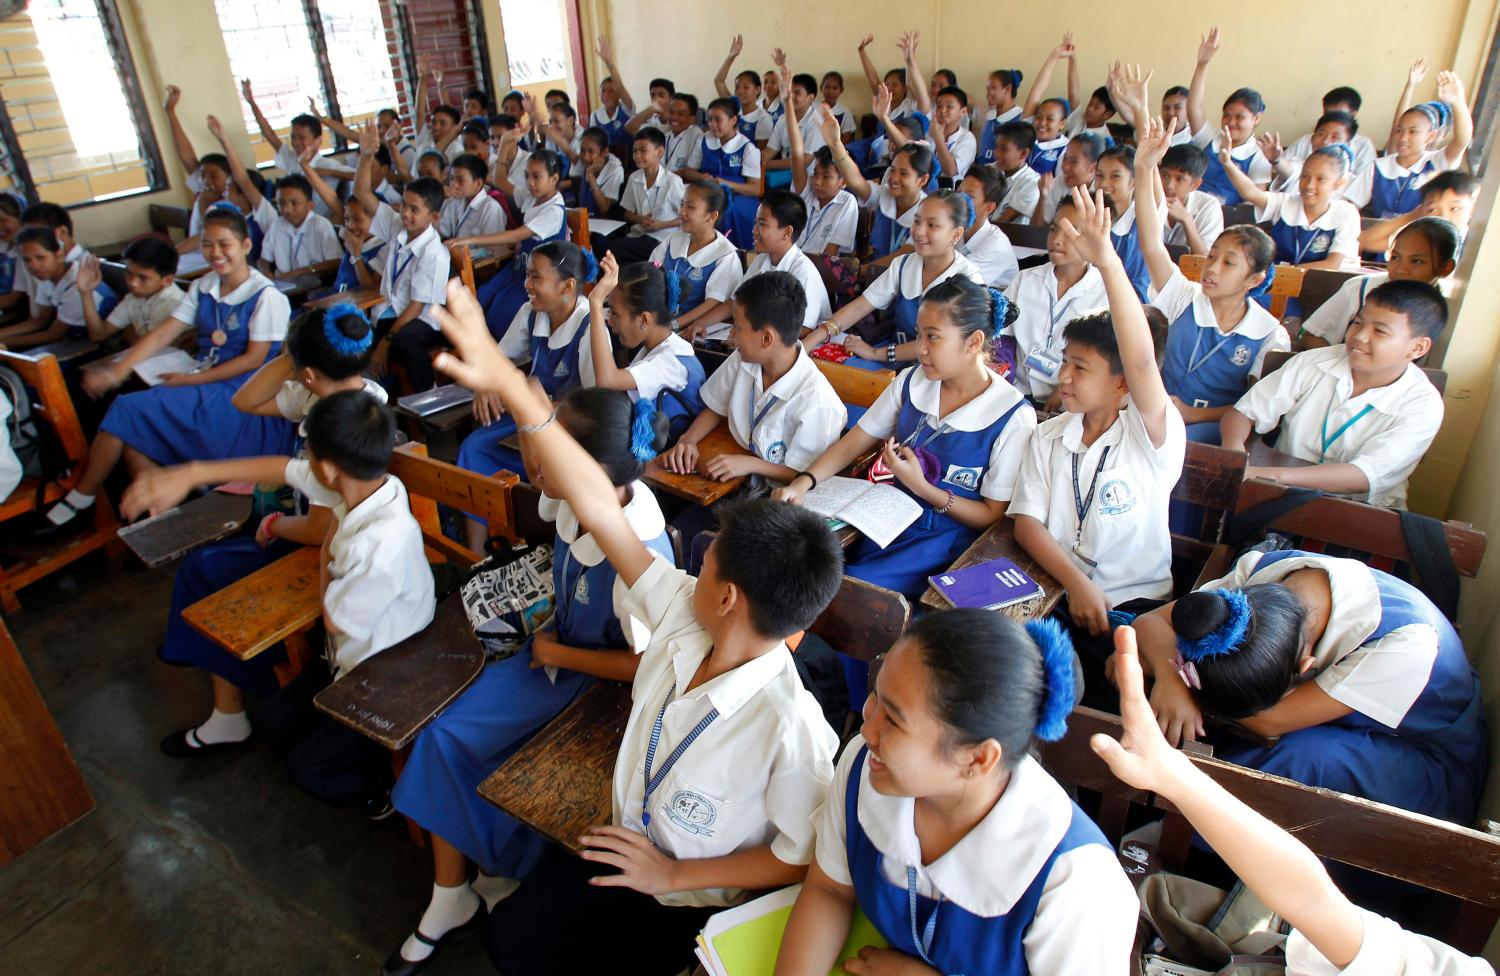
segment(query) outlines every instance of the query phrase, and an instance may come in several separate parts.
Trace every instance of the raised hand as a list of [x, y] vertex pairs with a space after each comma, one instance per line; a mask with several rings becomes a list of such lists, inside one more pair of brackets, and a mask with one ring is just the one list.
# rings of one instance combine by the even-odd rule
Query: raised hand
[[778, 68], [785, 68], [787, 60], [784, 50], [779, 47], [775, 47], [772, 52], [773, 62]]
[[222, 143], [225, 138], [222, 125], [219, 119], [213, 115], [208, 115], [206, 122], [207, 126], [211, 134]]
[[857, 48], [862, 51], [872, 43], [874, 39], [873, 33], [867, 33], [861, 40]]
[[1113, 678], [1118, 687], [1124, 734], [1118, 741], [1105, 734], [1095, 734], [1090, 741], [1091, 748], [1107, 763], [1114, 775], [1132, 787], [1154, 792], [1162, 792], [1176, 782], [1190, 766], [1188, 756], [1171, 747], [1144, 692], [1144, 678], [1138, 655], [1135, 631], [1129, 627], [1119, 627], [1114, 632]]
[[[361, 156], [374, 156], [378, 150], [379, 144], [379, 136], [377, 124], [373, 121], [357, 130], [359, 141], [359, 152]], [[397, 125], [391, 128], [398, 128]]]
[[741, 53], [743, 49], [743, 40], [742, 35], [737, 34], [732, 39], [729, 50], [729, 57], [732, 59], [737, 58]]
[[168, 84], [165, 89], [165, 94], [164, 109], [169, 112], [175, 111], [181, 96], [181, 91], [178, 86]]
[[1465, 104], [1465, 91], [1462, 81], [1456, 73], [1450, 70], [1440, 71], [1437, 77], [1437, 96], [1439, 100], [1449, 105]]
[[316, 101], [314, 97], [309, 96], [307, 100], [309, 113], [315, 117], [322, 118], [322, 114], [319, 110]]
[[1154, 75], [1154, 70], [1144, 72], [1140, 64], [1126, 64], [1122, 65], [1117, 62], [1118, 73], [1116, 83], [1122, 96], [1127, 103], [1144, 111], [1149, 109], [1149, 84]]
[[1076, 48], [1073, 41], [1073, 34], [1071, 31], [1065, 33], [1061, 42], [1053, 51], [1054, 56], [1059, 59], [1063, 59], [1072, 58], [1076, 52]]
[[[874, 94], [872, 110], [876, 117], [881, 120], [888, 118], [892, 105], [893, 97], [889, 88], [882, 82]], [[826, 104], [824, 111], [828, 111]]]
[[1058, 223], [1063, 232], [1072, 242], [1080, 255], [1097, 267], [1112, 259], [1118, 260], [1111, 238], [1112, 219], [1110, 211], [1104, 202], [1103, 190], [1092, 196], [1082, 187], [1074, 187], [1071, 192], [1075, 207], [1076, 218], [1062, 217]]
[[600, 304], [609, 296], [618, 285], [620, 266], [613, 252], [608, 252], [599, 264], [598, 276], [590, 295], [591, 299], [597, 297]]
[[1221, 129], [1219, 133], [1219, 143], [1218, 152], [1220, 163], [1227, 168], [1232, 165], [1231, 150], [1234, 146], [1233, 137], [1228, 127]]
[[1211, 28], [1207, 34], [1202, 37], [1197, 54], [1197, 64], [1207, 65], [1216, 55], [1220, 46], [1220, 28], [1216, 26]]
[[1279, 134], [1274, 132], [1265, 132], [1260, 135], [1257, 142], [1264, 156], [1273, 164], [1279, 160], [1284, 150]]
[[[840, 122], [826, 103], [820, 103], [815, 111], [819, 112], [819, 127], [826, 145], [832, 146], [840, 144], [841, 136]], [[886, 100], [888, 110], [890, 97], [887, 91]]]
[[1165, 125], [1160, 117], [1152, 117], [1145, 120], [1143, 129], [1138, 131], [1135, 161], [1137, 165], [1158, 166], [1171, 145], [1172, 137], [1176, 129], [1177, 120], [1173, 119]]
[[253, 101], [254, 97], [252, 83], [250, 79], [246, 78], [241, 80], [240, 86], [243, 97], [248, 101]]
[[501, 393], [509, 372], [516, 369], [501, 352], [488, 328], [483, 310], [474, 294], [457, 278], [449, 281], [445, 305], [430, 305], [431, 313], [437, 321], [444, 335], [453, 346], [453, 351], [440, 353], [434, 360], [434, 367], [476, 393]]
[[80, 261], [75, 280], [77, 289], [80, 294], [91, 293], [98, 287], [102, 279], [100, 268], [100, 260], [96, 255], [88, 254]]
[[1408, 84], [1414, 87], [1419, 84], [1425, 78], [1428, 68], [1427, 60], [1424, 58], [1417, 58], [1408, 70]]
[[600, 33], [598, 40], [596, 53], [606, 64], [613, 65], [612, 45], [608, 37]]

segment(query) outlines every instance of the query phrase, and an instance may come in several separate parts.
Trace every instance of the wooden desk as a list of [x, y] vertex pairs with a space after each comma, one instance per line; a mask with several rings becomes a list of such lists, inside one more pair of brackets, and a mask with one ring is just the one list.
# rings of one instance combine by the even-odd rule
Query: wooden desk
[[182, 612], [183, 619], [203, 635], [242, 660], [251, 658], [279, 642], [300, 633], [317, 621], [322, 612], [319, 589], [318, 547], [306, 546], [247, 576], [233, 586], [225, 588], [191, 605]]
[[211, 492], [156, 516], [119, 529], [119, 537], [142, 561], [148, 568], [154, 568], [172, 560], [199, 546], [222, 539], [242, 529], [249, 518], [253, 505], [252, 497], [218, 492]]
[[340, 302], [347, 301], [355, 304], [362, 310], [369, 310], [384, 301], [379, 289], [363, 288], [355, 290], [332, 293], [306, 303], [303, 308], [317, 308], [326, 309]]
[[[667, 471], [654, 459], [646, 466], [645, 480], [679, 498], [705, 506], [710, 505], [738, 489], [746, 481], [743, 477], [722, 481], [716, 481], [700, 474], [678, 475]], [[747, 454], [732, 438], [726, 419], [699, 443], [700, 467], [711, 458], [726, 454]]]
[[35, 356], [52, 355], [61, 363], [72, 362], [93, 354], [101, 349], [100, 345], [86, 338], [80, 339], [64, 339], [22, 350], [25, 354]]
[[1248, 465], [1263, 467], [1296, 467], [1311, 466], [1315, 463], [1282, 452], [1255, 436], [1248, 445]]
[[[959, 569], [999, 557], [1008, 558], [1043, 588], [1042, 596], [1009, 606], [1000, 611], [1020, 621], [1042, 618], [1049, 615], [1064, 594], [1063, 587], [1048, 573], [1014, 540], [1012, 519], [1004, 517], [983, 533], [952, 565], [950, 569]], [[951, 605], [930, 586], [920, 599], [923, 605], [936, 609], [948, 609]]]

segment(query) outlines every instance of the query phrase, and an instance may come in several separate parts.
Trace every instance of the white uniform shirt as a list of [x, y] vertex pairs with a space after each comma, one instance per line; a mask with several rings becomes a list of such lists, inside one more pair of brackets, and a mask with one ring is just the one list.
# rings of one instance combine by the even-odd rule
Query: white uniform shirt
[[[1234, 408], [1251, 419], [1258, 433], [1266, 433], [1280, 423], [1282, 430], [1276, 447], [1283, 452], [1316, 463], [1351, 463], [1364, 472], [1369, 482], [1368, 500], [1372, 505], [1405, 509], [1407, 480], [1441, 427], [1444, 411], [1443, 398], [1417, 365], [1411, 363], [1394, 383], [1353, 396], [1347, 345], [1341, 344], [1298, 353], [1279, 369], [1258, 381], [1236, 404]], [[1356, 415], [1360, 417], [1324, 449], [1322, 444]]]
[[869, 196], [864, 202], [864, 206], [871, 209], [877, 209], [900, 228], [896, 244], [890, 251], [896, 251], [907, 242], [916, 213], [926, 196], [925, 192], [919, 191], [915, 201], [909, 209], [899, 212], [899, 205], [888, 186], [882, 183]]
[[11, 402], [4, 391], [0, 391], [0, 501], [4, 501], [19, 485], [23, 476], [23, 468], [10, 443], [10, 419], [13, 409]]
[[1012, 381], [1025, 394], [1038, 401], [1046, 401], [1057, 386], [1056, 371], [1051, 376], [1027, 366], [1026, 361], [1033, 352], [1041, 352], [1061, 360], [1064, 346], [1064, 329], [1073, 319], [1108, 306], [1107, 297], [1100, 272], [1090, 264], [1082, 277], [1059, 298], [1057, 291], [1058, 283], [1055, 267], [1050, 263], [1022, 269], [1004, 294], [1018, 308], [1018, 317], [1005, 331], [1016, 339], [1017, 368]]
[[[661, 221], [671, 221], [679, 217], [685, 191], [685, 185], [681, 178], [663, 165], [658, 168], [657, 178], [651, 186], [647, 188], [645, 170], [639, 169], [631, 173], [626, 183], [621, 201], [622, 208], [633, 213]], [[658, 240], [666, 240], [676, 228], [663, 228], [648, 233]]]
[[337, 527], [329, 543], [329, 582], [323, 597], [323, 610], [330, 628], [327, 647], [335, 679], [342, 677], [362, 661], [421, 631], [432, 621], [435, 609], [433, 577], [426, 558], [420, 528], [412, 514], [406, 489], [398, 478], [387, 474], [381, 487], [350, 511], [341, 497], [318, 482], [305, 460], [291, 460], [286, 467], [286, 482], [304, 494], [314, 504], [330, 508]]
[[[1148, 299], [1150, 304], [1162, 311], [1170, 326], [1191, 304], [1197, 326], [1213, 328], [1223, 335], [1210, 301], [1199, 283], [1190, 281], [1178, 268], [1174, 268], [1172, 276], [1159, 292], [1148, 286]], [[1230, 333], [1251, 340], [1267, 340], [1261, 343], [1248, 372], [1248, 377], [1257, 378], [1263, 374], [1264, 362], [1268, 353], [1289, 351], [1291, 347], [1290, 339], [1281, 323], [1257, 302], [1247, 299], [1245, 313]]]
[[[715, 239], [705, 246], [690, 254], [691, 236], [685, 231], [673, 230], [665, 240], [654, 249], [650, 260], [664, 265], [668, 257], [685, 258], [692, 267], [701, 269], [712, 266], [705, 288], [704, 301], [723, 301], [731, 299], [743, 276], [743, 269], [737, 251], [723, 234], [716, 232]], [[690, 308], [681, 308], [679, 314], [690, 312]]]
[[[275, 396], [275, 404], [284, 418], [299, 425], [299, 436], [306, 438], [305, 421], [312, 408], [321, 398], [297, 380], [286, 380]], [[384, 387], [374, 380], [367, 377], [362, 380], [362, 391], [382, 403], [388, 402], [388, 394]]]
[[[1067, 793], [1033, 757], [1022, 758], [1000, 798], [983, 819], [941, 856], [925, 864], [915, 826], [913, 798], [881, 794], [871, 785], [868, 765], [861, 772], [857, 801], [858, 823], [880, 855], [880, 875], [898, 890], [906, 889], [909, 868], [916, 870], [918, 895], [951, 903], [971, 915], [990, 918], [1009, 913], [1026, 892], [1065, 833], [1074, 811]], [[1035, 914], [1023, 937], [1024, 956], [1030, 972], [1126, 976], [1140, 904], [1114, 853], [1106, 845], [1085, 844], [1060, 855], [1050, 868]], [[850, 776], [865, 740], [857, 735], [844, 749], [817, 820], [817, 865], [836, 883], [853, 886], [847, 855], [846, 798]]]
[[778, 263], [773, 263], [769, 254], [755, 253], [744, 275], [744, 279], [773, 270], [791, 273], [802, 284], [806, 299], [806, 306], [801, 327], [811, 329], [832, 315], [831, 303], [826, 286], [817, 268], [802, 250], [794, 246], [789, 248]]
[[[839, 122], [841, 135], [851, 135], [855, 133], [857, 128], [855, 116], [851, 110], [841, 104], [835, 103], [830, 107], [831, 112]], [[814, 105], [807, 114], [812, 115], [821, 111], [820, 105], [825, 103], [821, 102]]]
[[945, 137], [946, 147], [954, 159], [956, 170], [953, 174], [943, 170], [940, 175], [949, 177], [956, 183], [965, 175], [976, 158], [978, 146], [976, 136], [967, 128], [960, 126], [954, 133]]
[[[37, 280], [27, 270], [18, 252], [14, 269], [13, 292], [25, 292], [28, 297], [28, 314], [34, 318], [38, 316], [42, 307], [55, 307], [54, 291], [59, 283]], [[75, 243], [64, 257], [65, 262], [74, 268], [87, 253], [81, 246]], [[82, 324], [80, 302], [78, 323]], [[64, 280], [68, 280], [65, 273]]]
[[507, 171], [507, 177], [513, 188], [511, 196], [516, 207], [523, 212], [533, 206], [535, 202], [527, 188], [525, 178], [527, 164], [531, 156], [531, 152], [518, 148], [515, 156]]
[[1020, 270], [1013, 246], [1007, 236], [998, 226], [986, 221], [974, 233], [972, 237], [959, 243], [957, 251], [968, 259], [981, 273], [982, 283], [991, 288], [1004, 289], [1015, 279]]
[[923, 269], [923, 259], [915, 253], [908, 253], [897, 258], [862, 294], [875, 309], [886, 309], [899, 297], [911, 299], [925, 295], [928, 290], [955, 275], [961, 275], [978, 284], [984, 284], [981, 272], [969, 259], [958, 253], [954, 254], [952, 262], [924, 288], [922, 283]]
[[841, 437], [847, 418], [846, 408], [807, 352], [798, 343], [794, 365], [768, 389], [764, 389], [761, 365], [745, 363], [736, 350], [703, 385], [699, 391], [706, 408], [727, 418], [729, 429], [737, 444], [764, 459], [799, 471], [807, 467]]
[[769, 139], [773, 128], [775, 120], [773, 116], [757, 104], [755, 108], [748, 112], [741, 110], [739, 114], [740, 123], [748, 123], [754, 125], [752, 142], [763, 143]]
[[[304, 175], [303, 167], [297, 153], [288, 140], [283, 140], [274, 157], [273, 165], [289, 175]], [[320, 172], [329, 171], [335, 172], [341, 177], [351, 177], [356, 173], [355, 169], [334, 156], [325, 155], [320, 151], [312, 162]]]
[[1071, 111], [1064, 121], [1064, 133], [1070, 138], [1086, 133], [1096, 136], [1103, 140], [1105, 146], [1111, 145], [1113, 141], [1112, 135], [1106, 124], [1093, 127], [1087, 127], [1084, 116], [1087, 101]]
[[[1127, 397], [1126, 406], [1112, 425], [1087, 448], [1082, 443], [1084, 416], [1080, 413], [1063, 413], [1040, 424], [1032, 440], [1007, 514], [1014, 518], [1025, 514], [1041, 522], [1079, 570], [1088, 575], [1115, 607], [1135, 599], [1168, 600], [1172, 595], [1171, 544], [1168, 516], [1170, 493], [1180, 477], [1186, 449], [1186, 430], [1180, 413], [1170, 406], [1165, 412], [1165, 430], [1162, 446], [1154, 446], [1133, 400]], [[1079, 533], [1078, 497], [1088, 506]]]
[[1315, 247], [1323, 238], [1317, 237], [1308, 242], [1305, 255], [1290, 255], [1285, 263], [1298, 264], [1324, 259], [1334, 254], [1343, 255], [1341, 269], [1354, 271], [1359, 269], [1359, 238], [1361, 227], [1359, 211], [1350, 203], [1342, 199], [1332, 199], [1327, 210], [1315, 220], [1309, 222], [1300, 194], [1269, 192], [1265, 207], [1256, 210], [1256, 221], [1279, 223], [1298, 228], [1333, 231], [1333, 239], [1326, 249]]
[[174, 282], [151, 296], [140, 297], [127, 293], [109, 314], [105, 321], [117, 330], [133, 327], [138, 335], [143, 335], [172, 315], [186, 293]]
[[[1415, 187], [1420, 187], [1440, 172], [1451, 168], [1445, 149], [1431, 149], [1423, 152], [1411, 168], [1401, 166], [1394, 154], [1379, 157], [1369, 168], [1358, 172], [1343, 193], [1343, 198], [1359, 209], [1370, 204], [1373, 192], [1373, 181], [1376, 171], [1389, 180], [1412, 180]], [[1433, 167], [1430, 171], [1425, 171], [1429, 164]]]
[[[1200, 190], [1192, 190], [1186, 202], [1186, 208], [1206, 249], [1210, 248], [1224, 229], [1223, 204], [1219, 199]], [[1187, 236], [1183, 227], [1170, 223], [1165, 230], [1164, 244], [1187, 246]]]
[[635, 381], [635, 389], [629, 391], [632, 401], [653, 398], [664, 389], [681, 390], [685, 388], [688, 379], [687, 368], [680, 358], [695, 356], [692, 344], [675, 333], [650, 350], [642, 346], [626, 369]]
[[1390, 280], [1386, 272], [1377, 272], [1351, 277], [1342, 284], [1338, 290], [1304, 320], [1302, 326], [1304, 331], [1322, 338], [1332, 345], [1343, 343], [1349, 326], [1362, 307], [1369, 292]]
[[934, 430], [945, 428], [952, 431], [975, 431], [987, 429], [1016, 404], [1021, 402], [993, 444], [988, 465], [979, 487], [980, 494], [986, 499], [1005, 502], [1011, 498], [1020, 466], [1037, 425], [1035, 412], [1010, 384], [996, 374], [990, 374], [989, 385], [977, 398], [939, 418], [941, 382], [926, 378], [919, 365], [902, 370], [858, 422], [858, 428], [881, 441], [896, 435], [904, 388], [910, 376], [910, 399], [914, 408], [924, 414], [925, 426]]
[[[447, 283], [450, 269], [450, 256], [440, 237], [435, 225], [422, 232], [415, 241], [410, 241], [395, 210], [382, 204], [372, 222], [372, 233], [392, 243], [387, 248], [380, 286], [381, 293], [386, 300], [376, 311], [376, 319], [386, 314], [401, 315], [412, 302], [441, 305], [445, 304]], [[432, 321], [425, 309], [422, 318], [431, 325]]]
[[[530, 355], [531, 337], [545, 337], [549, 349], [561, 349], [570, 345], [589, 316], [590, 306], [588, 299], [580, 295], [570, 316], [558, 327], [554, 329], [549, 314], [536, 310], [534, 325], [532, 321], [533, 307], [529, 301], [521, 306], [500, 341], [500, 350], [511, 360], [525, 359]], [[585, 335], [579, 340], [578, 353], [579, 382], [583, 388], [597, 385], [592, 357], [592, 348], [589, 336]]]
[[[1257, 144], [1256, 140], [1253, 136], [1241, 145], [1230, 147], [1230, 157], [1236, 161], [1250, 160], [1247, 177], [1258, 186], [1268, 185], [1274, 176], [1274, 169]], [[1192, 142], [1211, 156], [1217, 159], [1222, 139], [1221, 129], [1212, 122], [1206, 122], [1202, 128], [1192, 136]]]
[[819, 203], [809, 180], [800, 194], [807, 208], [808, 222], [796, 244], [810, 256], [823, 255], [830, 244], [836, 245], [840, 255], [852, 252], [856, 242], [860, 203], [849, 190], [840, 190], [826, 206]]
[[[741, 152], [741, 176], [746, 180], [760, 178], [763, 171], [761, 150], [741, 133], [737, 131], [727, 142], [722, 142], [714, 136], [706, 135], [696, 142], [685, 165], [697, 170], [703, 168], [703, 153], [705, 149], [721, 149], [726, 153]], [[735, 195], [733, 191], [728, 191], [731, 201]], [[709, 179], [718, 179], [710, 175]]]
[[668, 127], [662, 129], [667, 141], [663, 165], [673, 172], [677, 172], [693, 164], [689, 161], [698, 154], [705, 135], [703, 130], [690, 123], [681, 133], [673, 134]]
[[1348, 966], [1340, 968], [1329, 963], [1299, 931], [1293, 930], [1286, 943], [1287, 976], [1494, 976], [1494, 969], [1483, 959], [1469, 956], [1437, 940], [1405, 930], [1393, 921], [1364, 909], [1358, 909], [1364, 921], [1363, 939], [1358, 954]]
[[[1042, 214], [1044, 225], [1050, 225], [1062, 201], [1066, 197], [1071, 196], [1072, 188], [1065, 183], [1059, 167], [1054, 179], [1047, 191], [1043, 195], [1038, 185], [1038, 193], [1043, 205], [1043, 210]], [[1092, 192], [1092, 186], [1087, 188]]]
[[86, 325], [81, 298], [76, 280], [80, 265], [77, 261], [68, 264], [61, 278], [55, 282], [49, 281], [38, 281], [36, 300], [37, 304], [55, 309], [57, 320], [71, 327], [82, 327]]
[[[629, 589], [617, 578], [613, 600], [628, 641], [641, 655], [632, 686], [632, 708], [619, 751], [612, 783], [613, 823], [647, 835], [664, 854], [675, 859], [712, 858], [768, 844], [777, 858], [788, 864], [809, 864], [814, 848], [813, 817], [828, 787], [837, 740], [815, 699], [803, 686], [785, 644], [685, 692], [698, 667], [712, 649], [712, 639], [695, 619], [692, 596], [697, 579], [656, 559]], [[660, 773], [668, 755], [713, 708], [720, 715], [681, 756], [651, 795], [649, 829], [642, 824], [645, 758], [654, 723], [664, 702], [666, 706], [652, 773]], [[661, 904], [704, 907], [726, 905], [743, 900], [747, 892], [737, 889], [707, 889], [656, 895]], [[753, 752], [754, 763], [742, 761]]]
[[300, 226], [295, 226], [278, 214], [274, 205], [269, 198], [263, 196], [254, 213], [257, 222], [266, 230], [262, 246], [262, 257], [270, 262], [279, 274], [322, 262], [341, 259], [343, 252], [338, 233], [327, 218], [317, 213], [309, 213]]
[[482, 187], [473, 197], [466, 201], [451, 198], [445, 199], [440, 211], [439, 230], [440, 236], [446, 238], [484, 236], [503, 232], [509, 227], [505, 209]]
[[1021, 215], [1013, 222], [1019, 224], [1029, 224], [1040, 196], [1040, 175], [1028, 165], [1024, 164], [1014, 173], [1007, 175], [1006, 188], [997, 213], [1011, 208]]
[[255, 294], [260, 293], [253, 312], [245, 326], [248, 330], [248, 339], [252, 342], [282, 342], [286, 338], [290, 316], [290, 304], [285, 294], [278, 290], [266, 276], [252, 268], [247, 279], [226, 295], [222, 294], [220, 276], [212, 270], [195, 280], [170, 317], [196, 328], [200, 295], [206, 294], [218, 301], [232, 305], [244, 304]]
[[[826, 145], [819, 122], [821, 115], [809, 110], [799, 121], [799, 125], [810, 174], [813, 164], [813, 155]], [[775, 152], [779, 158], [790, 158], [790, 151], [786, 117], [784, 113], [775, 123], [766, 147], [768, 153]]]

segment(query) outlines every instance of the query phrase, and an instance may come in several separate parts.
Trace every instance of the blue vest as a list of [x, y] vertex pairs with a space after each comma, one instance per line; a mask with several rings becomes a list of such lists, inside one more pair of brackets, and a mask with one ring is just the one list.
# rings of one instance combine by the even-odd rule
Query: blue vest
[[878, 204], [874, 209], [870, 235], [870, 241], [873, 257], [878, 258], [888, 255], [898, 250], [907, 243], [910, 235], [910, 226], [902, 226], [897, 219], [887, 216]]
[[1421, 185], [1425, 182], [1424, 176], [1436, 170], [1436, 162], [1430, 159], [1423, 166], [1404, 177], [1393, 179], [1384, 176], [1378, 165], [1372, 168], [1372, 191], [1369, 210], [1377, 218], [1388, 218], [1407, 213], [1416, 208], [1421, 202]]
[[1271, 236], [1275, 245], [1275, 258], [1278, 263], [1297, 265], [1326, 258], [1336, 234], [1332, 229], [1318, 229], [1288, 224], [1278, 218], [1272, 225]]
[[[337, 292], [356, 290], [360, 288], [359, 278], [350, 256], [346, 251], [341, 260], [333, 284], [333, 290]], [[376, 255], [384, 244], [378, 243], [360, 253], [367, 265]]]
[[[715, 179], [733, 182], [746, 182], [743, 173], [743, 161], [746, 147], [752, 143], [747, 143], [732, 153], [724, 151], [722, 144], [716, 148], [711, 148], [705, 139], [701, 146], [702, 164], [699, 168], [702, 173]], [[731, 198], [736, 195], [730, 192]]]
[[[560, 195], [553, 197], [556, 202], [545, 205], [556, 206], [564, 215], [558, 232], [545, 238], [534, 234], [518, 244], [517, 249], [517, 256], [527, 256], [538, 247], [545, 243], [555, 240], [568, 240], [568, 228], [566, 216], [566, 208]], [[522, 262], [512, 262], [520, 267]]]
[[896, 332], [903, 334], [908, 340], [917, 336], [917, 315], [924, 293], [912, 298], [906, 297], [902, 291], [900, 285], [906, 262], [913, 259], [921, 261], [921, 257], [913, 253], [899, 257], [892, 265], [890, 272], [896, 275], [897, 281], [896, 295], [891, 306], [891, 312], [896, 324]]
[[[552, 573], [555, 598], [557, 638], [567, 645], [590, 649], [617, 649], [625, 646], [625, 639], [613, 606], [613, 587], [617, 574], [607, 558], [588, 568], [571, 557], [571, 546], [559, 536], [555, 536]], [[645, 544], [671, 562], [673, 556], [670, 541], [665, 531]]]
[[1167, 391], [1191, 406], [1223, 407], [1237, 402], [1249, 387], [1249, 372], [1258, 357], [1261, 346], [1273, 338], [1274, 330], [1259, 340], [1232, 333], [1226, 336], [1217, 327], [1198, 324], [1193, 302], [1169, 325], [1162, 374]]
[[997, 119], [991, 119], [985, 123], [980, 135], [975, 164], [993, 164], [995, 160], [995, 148], [998, 130], [1001, 124]]
[[1027, 164], [1040, 175], [1054, 172], [1062, 155], [1066, 148], [1066, 140], [1055, 147], [1043, 149], [1039, 143], [1034, 145], [1028, 157]]
[[1100, 829], [1074, 804], [1068, 828], [1017, 902], [1004, 915], [989, 917], [977, 916], [948, 901], [937, 901], [918, 894], [914, 920], [908, 890], [891, 882], [881, 869], [882, 855], [871, 841], [858, 820], [858, 797], [868, 746], [863, 746], [854, 762], [845, 795], [846, 855], [858, 904], [892, 948], [921, 959], [923, 952], [916, 943], [916, 933], [925, 931], [934, 914], [931, 943], [925, 954], [940, 973], [976, 976], [1021, 976], [1028, 973], [1023, 939], [1033, 921], [1052, 868], [1063, 854], [1092, 843], [1111, 849]]
[[0, 254], [0, 293], [7, 293], [11, 290], [14, 283], [16, 260], [16, 254]]
[[673, 391], [663, 390], [657, 394], [657, 408], [667, 416], [669, 423], [669, 439], [675, 442], [704, 408], [699, 391], [706, 377], [704, 367], [695, 355], [676, 356], [686, 371], [686, 382], [680, 390]]
[[[1230, 181], [1215, 150], [1211, 146], [1205, 149], [1207, 165], [1201, 187], [1203, 191], [1216, 197], [1225, 205], [1233, 205], [1241, 203], [1243, 199]], [[1251, 164], [1255, 158], [1254, 154], [1243, 159], [1231, 158], [1234, 165], [1248, 176]]]
[[743, 115], [739, 115], [737, 123], [737, 128], [738, 132], [751, 142], [755, 142], [758, 124], [758, 120], [747, 120]]
[[534, 308], [528, 315], [527, 327], [530, 338], [530, 375], [535, 377], [551, 398], [580, 385], [580, 350], [583, 342], [588, 341], [590, 326], [590, 314], [586, 312], [571, 341], [563, 347], [553, 348], [548, 345], [548, 337], [533, 334], [537, 313]]
[[695, 308], [705, 300], [707, 283], [717, 267], [717, 260], [701, 267], [693, 265], [686, 254], [682, 256], [672, 256], [669, 249], [663, 268], [674, 272], [678, 277], [680, 285], [679, 304], [679, 312], [685, 313]]
[[[614, 114], [607, 123], [599, 127], [605, 130], [610, 144], [628, 142], [625, 127], [631, 117], [631, 113], [626, 110], [623, 103], [619, 103]], [[594, 124], [591, 115], [590, 124]]]
[[266, 229], [261, 228], [252, 214], [246, 214], [245, 218], [252, 245], [251, 252], [247, 262], [253, 267], [261, 256], [261, 250]]
[[[242, 302], [234, 304], [214, 299], [208, 292], [200, 292], [195, 318], [198, 347], [197, 357], [200, 362], [213, 357], [214, 362], [221, 363], [243, 354], [249, 342], [248, 325], [263, 294], [271, 286], [264, 286]], [[212, 340], [216, 330], [224, 332], [225, 342], [216, 347]], [[281, 343], [273, 343], [266, 359], [276, 356]]]
[[1138, 230], [1139, 214], [1126, 232], [1117, 236], [1111, 228], [1111, 241], [1115, 251], [1120, 258], [1127, 274], [1141, 301], [1145, 304], [1150, 283], [1150, 273], [1139, 245]]

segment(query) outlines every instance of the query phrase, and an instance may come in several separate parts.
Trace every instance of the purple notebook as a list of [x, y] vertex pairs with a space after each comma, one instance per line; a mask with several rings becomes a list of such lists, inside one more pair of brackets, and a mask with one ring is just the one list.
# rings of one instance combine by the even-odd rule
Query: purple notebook
[[953, 607], [996, 610], [1043, 594], [1042, 588], [1010, 559], [1001, 557], [929, 577], [931, 584]]

